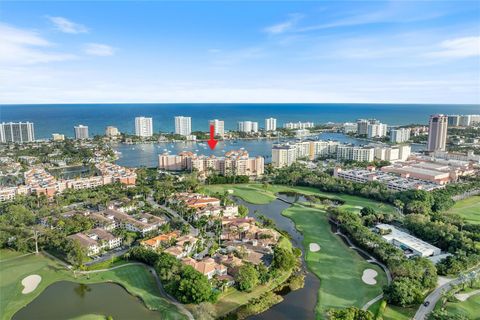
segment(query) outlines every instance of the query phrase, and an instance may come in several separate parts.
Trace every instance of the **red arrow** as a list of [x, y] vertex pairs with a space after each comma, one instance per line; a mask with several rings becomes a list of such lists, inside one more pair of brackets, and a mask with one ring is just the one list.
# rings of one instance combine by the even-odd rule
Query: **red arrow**
[[214, 139], [214, 135], [215, 127], [212, 123], [210, 126], [210, 139], [208, 140], [208, 144], [211, 149], [214, 150], [218, 142], [218, 141]]

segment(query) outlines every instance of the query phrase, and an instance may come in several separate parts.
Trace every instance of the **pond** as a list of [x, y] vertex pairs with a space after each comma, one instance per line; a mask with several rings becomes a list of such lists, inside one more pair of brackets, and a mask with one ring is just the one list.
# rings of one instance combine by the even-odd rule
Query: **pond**
[[140, 319], [145, 320], [162, 319], [161, 313], [147, 309], [139, 299], [129, 294], [122, 286], [112, 283], [88, 284], [88, 285], [65, 281], [60, 281], [51, 285], [42, 292], [39, 296], [13, 316], [12, 320], [50, 319], [48, 320], [61, 319], [69, 319], [87, 314], [110, 315], [116, 320], [123, 320]]
[[[298, 290], [289, 293], [283, 296], [284, 300], [261, 314], [249, 317], [249, 319], [262, 320], [312, 319], [315, 319], [315, 310], [320, 282], [317, 277], [308, 271], [304, 259], [302, 259], [303, 267], [306, 272], [305, 281], [305, 286]], [[290, 204], [281, 200], [277, 199], [265, 205], [258, 205], [249, 203], [236, 197], [236, 202], [249, 208], [249, 216], [258, 218], [259, 213], [274, 220], [278, 229], [285, 230], [290, 234], [292, 243], [295, 247], [301, 249], [304, 257], [305, 253], [302, 243], [303, 237], [295, 228], [295, 224], [288, 218], [283, 216], [281, 212], [291, 206]], [[307, 201], [303, 196], [277, 195], [281, 198], [289, 202], [302, 201]]]

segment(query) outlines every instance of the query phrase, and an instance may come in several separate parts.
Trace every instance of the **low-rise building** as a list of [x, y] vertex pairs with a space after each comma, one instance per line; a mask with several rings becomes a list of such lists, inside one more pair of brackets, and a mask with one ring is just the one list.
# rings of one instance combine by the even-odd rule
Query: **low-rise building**
[[198, 240], [197, 238], [191, 235], [186, 235], [184, 236], [178, 237], [176, 240], [176, 244], [164, 250], [164, 252], [172, 255], [178, 259], [182, 259], [191, 254], [196, 247], [196, 244]]
[[110, 250], [121, 246], [122, 242], [122, 238], [114, 235], [107, 231], [99, 228], [96, 228], [89, 231], [77, 233], [69, 236], [66, 238], [76, 241], [86, 250], [87, 256], [97, 255], [103, 250]]
[[415, 256], [426, 257], [435, 256], [441, 254], [441, 249], [434, 246], [403, 231], [402, 231], [391, 225], [385, 224], [379, 224], [374, 227], [379, 233], [385, 241], [389, 242], [403, 250], [407, 256]]
[[145, 247], [152, 249], [156, 249], [163, 245], [168, 245], [170, 242], [179, 237], [179, 233], [178, 231], [175, 231], [164, 234], [145, 240], [144, 240], [140, 243]]
[[423, 190], [430, 191], [436, 189], [443, 188], [443, 186], [432, 182], [419, 180], [420, 179], [404, 178], [394, 174], [391, 174], [380, 171], [376, 171], [375, 168], [363, 169], [342, 169], [337, 166], [334, 170], [334, 176], [358, 183], [374, 182], [375, 181], [386, 185], [388, 189], [395, 191], [416, 190]]
[[166, 219], [147, 213], [142, 213], [131, 215], [110, 208], [100, 213], [100, 214], [109, 219], [113, 220], [115, 223], [115, 228], [123, 228], [129, 231], [136, 232], [140, 233], [143, 236], [149, 232], [156, 230], [162, 225], [166, 223]]

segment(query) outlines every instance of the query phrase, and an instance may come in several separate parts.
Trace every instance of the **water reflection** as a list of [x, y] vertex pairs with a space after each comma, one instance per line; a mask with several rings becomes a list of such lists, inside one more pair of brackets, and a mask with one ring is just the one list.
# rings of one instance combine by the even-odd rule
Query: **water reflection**
[[130, 320], [134, 319], [151, 320], [156, 320], [164, 318], [161, 312], [153, 311], [148, 310], [141, 301], [127, 292], [124, 288], [119, 285], [111, 283], [92, 284], [86, 285], [65, 281], [61, 281], [53, 284], [46, 289], [34, 300], [14, 315], [12, 320], [59, 320], [75, 318], [83, 315], [94, 314], [106, 316], [110, 315], [116, 320]]

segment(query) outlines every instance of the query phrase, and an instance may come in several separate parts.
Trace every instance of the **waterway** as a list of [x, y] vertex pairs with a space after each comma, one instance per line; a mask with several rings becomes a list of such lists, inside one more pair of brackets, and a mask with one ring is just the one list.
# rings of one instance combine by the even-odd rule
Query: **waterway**
[[156, 320], [164, 318], [160, 312], [150, 310], [145, 307], [142, 301], [128, 293], [124, 288], [117, 284], [111, 283], [89, 284], [88, 285], [65, 281], [61, 281], [53, 284], [48, 287], [34, 300], [14, 315], [12, 319], [16, 320], [49, 319], [47, 320], [62, 319], [69, 319], [88, 314], [110, 315], [116, 320], [130, 320], [134, 319], [151, 320]]
[[[158, 155], [166, 152], [172, 154], [177, 154], [183, 151], [191, 151], [200, 154], [222, 156], [226, 151], [237, 150], [242, 148], [248, 151], [251, 156], [264, 156], [266, 164], [271, 162], [271, 151], [273, 144], [278, 143], [279, 140], [274, 139], [257, 139], [253, 140], [239, 140], [219, 141], [215, 150], [211, 151], [205, 142], [167, 142], [144, 144], [128, 144], [120, 143], [112, 145], [116, 151], [120, 152], [117, 164], [128, 167], [154, 167], [158, 166]], [[369, 141], [362, 139], [358, 139], [339, 133], [333, 133], [328, 132], [309, 137], [309, 139], [327, 140], [338, 141], [344, 143], [350, 143], [356, 145], [367, 145]], [[419, 151], [424, 149], [424, 145], [412, 144], [412, 151]]]
[[[236, 198], [237, 203], [249, 207], [249, 216], [257, 218], [261, 214], [274, 220], [278, 229], [286, 231], [290, 234], [292, 243], [296, 247], [302, 250], [303, 255], [302, 264], [306, 273], [304, 287], [298, 290], [291, 292], [284, 296], [284, 300], [261, 314], [250, 317], [248, 319], [259, 320], [278, 320], [301, 319], [315, 319], [315, 308], [317, 301], [320, 283], [319, 279], [308, 270], [304, 259], [305, 255], [304, 249], [302, 244], [303, 240], [302, 234], [297, 231], [293, 222], [288, 218], [282, 215], [282, 211], [289, 208], [290, 204], [277, 199], [268, 204], [260, 205], [252, 204], [240, 199]], [[279, 194], [279, 197], [290, 202], [299, 201], [307, 201], [302, 197], [296, 197]]]

